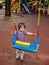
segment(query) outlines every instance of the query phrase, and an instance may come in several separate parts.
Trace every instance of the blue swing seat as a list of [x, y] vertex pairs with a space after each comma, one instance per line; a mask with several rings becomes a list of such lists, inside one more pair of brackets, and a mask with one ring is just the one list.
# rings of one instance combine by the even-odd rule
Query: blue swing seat
[[[40, 41], [40, 36], [37, 37], [34, 42], [30, 42], [30, 46], [23, 46], [16, 43], [17, 40], [16, 39], [18, 35], [18, 33], [16, 34], [12, 37], [13, 46], [11, 47], [13, 48], [25, 51], [30, 52], [38, 52], [38, 51], [40, 47], [39, 43]], [[22, 40], [22, 42], [23, 42], [23, 41]]]

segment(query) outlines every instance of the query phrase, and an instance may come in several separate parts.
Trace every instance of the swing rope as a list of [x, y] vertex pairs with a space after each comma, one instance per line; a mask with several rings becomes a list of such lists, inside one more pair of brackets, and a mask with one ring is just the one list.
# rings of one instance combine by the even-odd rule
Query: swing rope
[[37, 32], [36, 37], [40, 36], [39, 35], [39, 31], [40, 23], [40, 8], [38, 8], [38, 17], [37, 28]]
[[16, 21], [16, 16], [14, 12], [13, 21], [13, 31], [14, 35], [16, 30], [17, 32]]

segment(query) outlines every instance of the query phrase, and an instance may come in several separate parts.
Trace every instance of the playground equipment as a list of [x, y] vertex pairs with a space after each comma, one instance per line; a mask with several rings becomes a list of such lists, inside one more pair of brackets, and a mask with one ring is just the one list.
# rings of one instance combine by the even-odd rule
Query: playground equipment
[[37, 3], [42, 6], [44, 6], [42, 2], [36, 0], [36, 1], [29, 2], [27, 3], [28, 5], [32, 4], [33, 8], [36, 4], [37, 6]]
[[15, 0], [12, 5], [11, 10], [12, 12], [18, 9], [20, 9], [20, 0]]
[[33, 14], [33, 10], [30, 9], [27, 4], [22, 4], [22, 6], [27, 13], [28, 11], [28, 14]]
[[35, 10], [39, 9], [37, 7], [37, 5], [40, 5], [38, 7], [40, 7], [43, 12], [43, 14], [44, 14], [46, 10], [48, 15], [49, 13], [49, 0], [47, 0], [47, 3], [45, 0], [37, 1], [38, 0], [26, 3], [29, 5], [32, 4], [32, 8], [33, 10], [35, 6], [36, 6]]
[[[48, 1], [46, 4], [44, 0], [39, 1], [37, 0], [33, 1], [25, 0], [15, 0], [12, 7], [11, 6], [11, 11], [14, 11], [19, 10], [20, 13], [21, 7], [24, 9], [21, 10], [25, 10], [24, 11], [29, 13], [27, 14], [33, 14], [33, 10], [36, 12], [37, 12], [39, 6], [43, 12], [44, 15], [45, 9], [49, 15], [49, 0]], [[29, 8], [30, 4], [32, 5], [32, 8]], [[46, 7], [47, 5], [47, 9]], [[21, 1], [22, 1], [22, 2], [21, 3]], [[23, 6], [21, 6], [21, 5], [22, 5]], [[28, 5], [29, 5], [29, 6], [28, 7]], [[36, 10], [34, 10], [34, 9], [35, 9]]]
[[[37, 24], [38, 28], [36, 38], [34, 42], [27, 42], [16, 40], [17, 36], [18, 38], [18, 33], [17, 33], [12, 37], [13, 47], [12, 45], [13, 48], [25, 51], [30, 52], [38, 52], [40, 45], [39, 44], [40, 40], [39, 31], [40, 19], [40, 9], [37, 10], [39, 10], [38, 17], [38, 26]], [[15, 22], [14, 21], [14, 23], [15, 23]], [[15, 26], [14, 27], [15, 29]]]
[[[19, 10], [19, 13], [21, 8], [21, 7], [23, 7], [23, 8], [25, 12], [28, 12], [28, 14], [33, 14], [33, 11], [28, 7], [27, 3], [21, 3], [21, 0], [15, 0], [11, 8], [11, 12], [17, 11], [16, 10]], [[23, 0], [22, 0], [23, 1]], [[21, 6], [22, 5], [22, 6]]]
[[31, 5], [29, 4], [33, 5], [31, 7], [34, 11], [36, 14], [38, 11], [39, 6], [41, 9], [45, 6], [44, 5], [42, 2], [36, 0], [36, 1], [29, 2], [26, 4]]

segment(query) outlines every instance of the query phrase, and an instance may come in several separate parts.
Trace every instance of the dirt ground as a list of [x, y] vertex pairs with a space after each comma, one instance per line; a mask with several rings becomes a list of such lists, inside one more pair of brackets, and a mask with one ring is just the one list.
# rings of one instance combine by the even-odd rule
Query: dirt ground
[[[40, 38], [41, 36], [40, 44], [40, 48], [38, 52], [39, 53], [33, 53], [25, 52], [25, 56], [23, 61], [19, 60], [16, 60], [15, 55], [15, 49], [12, 48], [12, 42], [11, 41], [12, 37], [13, 23], [13, 15], [12, 17], [8, 17], [0, 16], [0, 65], [49, 65], [49, 16], [45, 15], [41, 15], [40, 28], [39, 27], [40, 31]], [[27, 27], [26, 29], [29, 31], [34, 32], [36, 32], [37, 28], [37, 14], [31, 15], [24, 15], [26, 14], [22, 15], [25, 17], [17, 16], [16, 17], [16, 24], [17, 26], [19, 22], [25, 22], [25, 23]], [[33, 36], [27, 36], [26, 38], [28, 42], [29, 40], [29, 42], [34, 40], [35, 37]]]

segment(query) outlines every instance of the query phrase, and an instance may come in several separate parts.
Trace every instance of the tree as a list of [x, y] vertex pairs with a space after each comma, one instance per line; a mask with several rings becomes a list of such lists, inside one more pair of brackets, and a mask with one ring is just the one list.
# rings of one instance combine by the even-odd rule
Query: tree
[[11, 16], [11, 0], [5, 0], [5, 16]]

